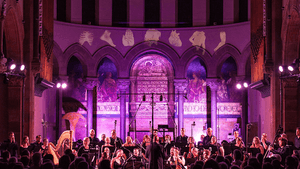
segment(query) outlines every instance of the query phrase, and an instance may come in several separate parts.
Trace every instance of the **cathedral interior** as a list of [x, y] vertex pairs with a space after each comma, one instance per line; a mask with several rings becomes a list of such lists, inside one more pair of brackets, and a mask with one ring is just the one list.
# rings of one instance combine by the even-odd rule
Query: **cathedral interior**
[[0, 31], [0, 109], [0, 141], [8, 138], [8, 132], [13, 131], [18, 143], [27, 134], [32, 141], [38, 134], [54, 143], [64, 130], [73, 130], [75, 141], [88, 136], [91, 129], [96, 129], [96, 136], [100, 138], [102, 134], [110, 135], [111, 130], [115, 129], [119, 137], [124, 140], [128, 135], [141, 141], [143, 136], [148, 133], [151, 127], [158, 128], [160, 137], [164, 132], [174, 138], [180, 134], [180, 129], [185, 127], [187, 135], [195, 137], [196, 142], [200, 140], [201, 135], [205, 135], [207, 128], [211, 127], [218, 141], [233, 139], [233, 131], [239, 130], [244, 140], [266, 133], [270, 139], [274, 138], [278, 130], [282, 128], [291, 140], [295, 137], [295, 129], [300, 126], [299, 68], [300, 34], [300, 2], [296, 0], [217, 0], [213, 1], [205, 0], [105, 0], [1, 0]]

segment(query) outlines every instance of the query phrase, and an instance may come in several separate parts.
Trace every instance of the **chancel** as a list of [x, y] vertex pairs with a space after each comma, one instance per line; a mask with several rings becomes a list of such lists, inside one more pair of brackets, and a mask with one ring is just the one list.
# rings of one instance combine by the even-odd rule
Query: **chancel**
[[177, 168], [215, 168], [215, 164], [225, 169], [235, 165], [245, 169], [249, 165], [255, 168], [264, 168], [271, 165], [293, 168], [299, 167], [292, 161], [300, 156], [300, 113], [299, 80], [300, 76], [299, 37], [300, 23], [299, 0], [213, 0], [111, 0], [0, 0], [0, 163], [0, 169], [7, 165], [11, 168], [17, 168], [21, 161], [25, 167], [46, 168], [53, 165], [57, 168]]

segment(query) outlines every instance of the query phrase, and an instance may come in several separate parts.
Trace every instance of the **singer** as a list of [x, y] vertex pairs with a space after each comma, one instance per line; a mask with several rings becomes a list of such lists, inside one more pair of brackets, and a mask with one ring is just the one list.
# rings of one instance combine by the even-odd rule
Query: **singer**
[[111, 142], [109, 143], [117, 148], [120, 148], [121, 147], [123, 143], [122, 139], [120, 139], [120, 138], [116, 136], [116, 130], [112, 130], [111, 133], [110, 141], [111, 139]]

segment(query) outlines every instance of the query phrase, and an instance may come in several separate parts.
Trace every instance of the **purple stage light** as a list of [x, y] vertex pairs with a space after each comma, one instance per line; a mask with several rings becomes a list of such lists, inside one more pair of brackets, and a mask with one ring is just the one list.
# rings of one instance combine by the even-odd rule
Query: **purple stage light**
[[242, 86], [239, 82], [236, 86], [237, 89], [241, 89], [242, 87]]
[[25, 69], [25, 65], [21, 65], [20, 67], [20, 71], [24, 71]]
[[57, 83], [56, 87], [59, 88], [61, 87], [61, 83]]
[[10, 67], [10, 70], [14, 70], [16, 68], [16, 64], [12, 64]]
[[294, 72], [294, 68], [292, 66], [288, 66], [288, 70], [292, 72], [293, 70]]
[[279, 71], [281, 72], [285, 71], [283, 69], [283, 66], [279, 66]]
[[245, 88], [248, 88], [248, 83], [246, 82], [244, 82], [243, 85]]
[[65, 83], [64, 84], [63, 82], [62, 87], [64, 90], [67, 86], [67, 84]]

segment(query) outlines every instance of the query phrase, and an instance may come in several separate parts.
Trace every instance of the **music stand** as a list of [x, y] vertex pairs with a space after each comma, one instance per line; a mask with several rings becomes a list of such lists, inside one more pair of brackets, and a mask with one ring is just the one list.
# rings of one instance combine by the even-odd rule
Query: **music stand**
[[252, 155], [252, 157], [256, 157], [256, 154], [260, 153], [260, 149], [258, 148], [248, 148], [248, 153], [251, 153]]
[[131, 156], [130, 156], [123, 165], [123, 168], [126, 169], [133, 169], [142, 167], [143, 165], [141, 161], [141, 157]]
[[129, 157], [130, 154], [133, 154], [133, 150], [136, 148], [138, 148], [138, 146], [123, 146], [119, 149], [122, 149], [124, 153], [126, 156], [127, 157]]

